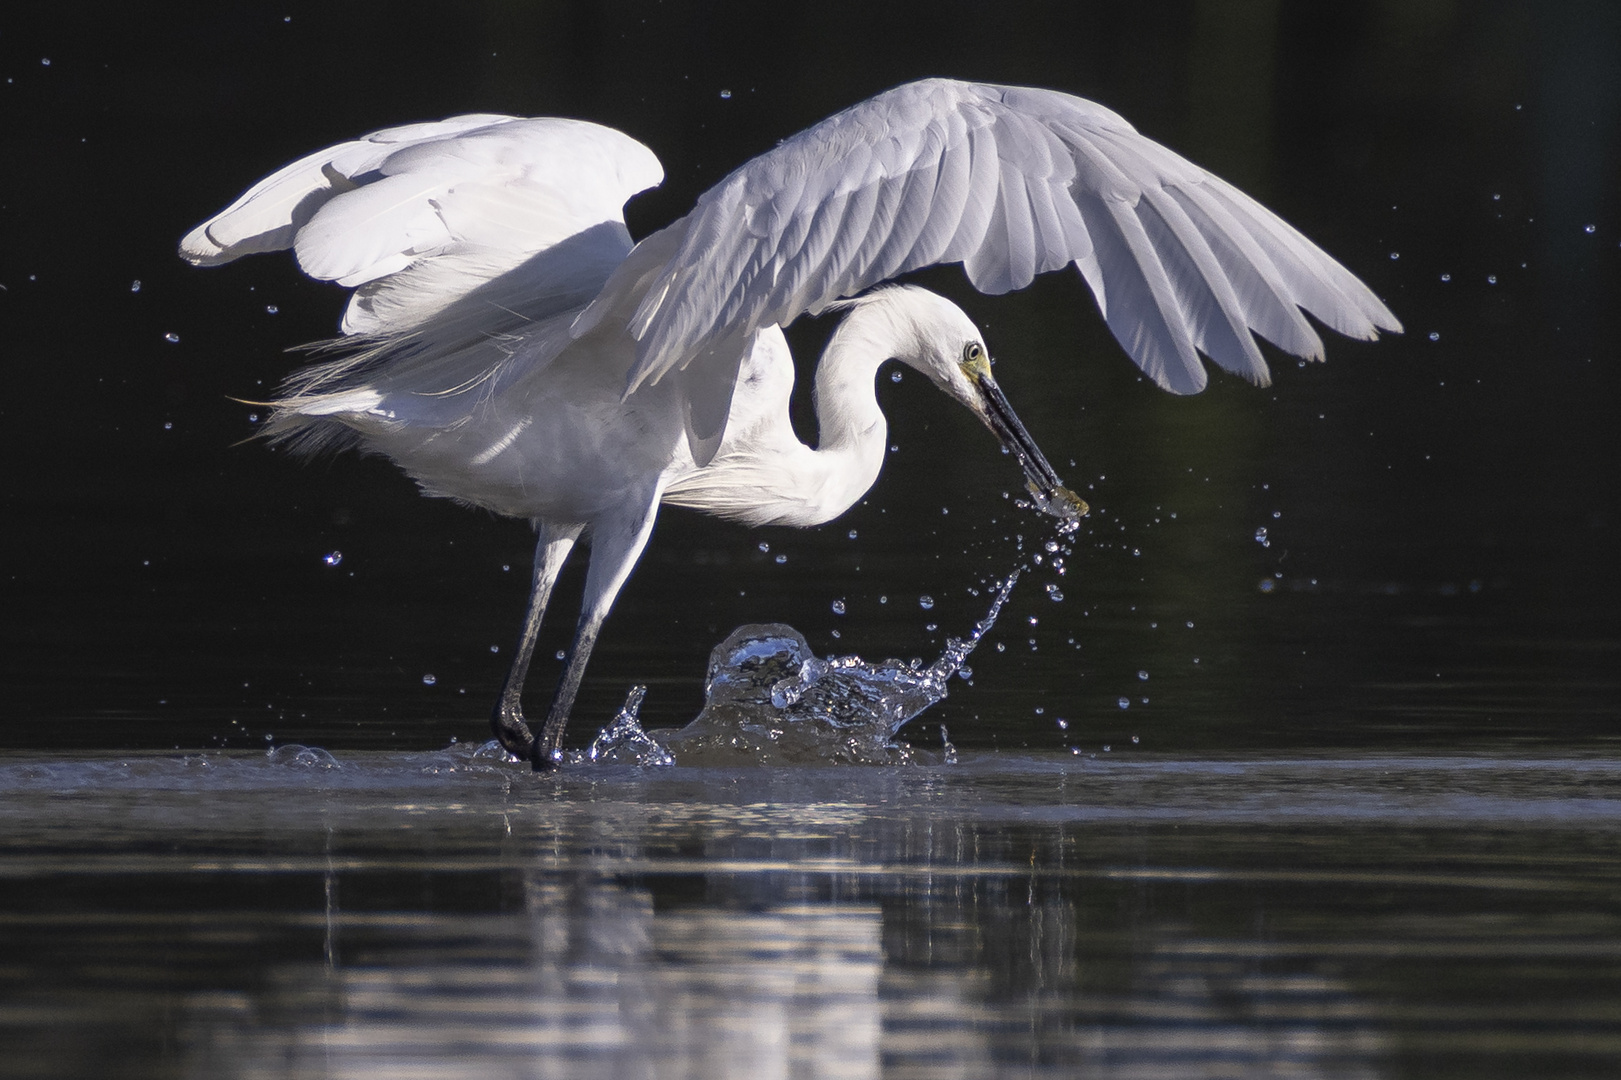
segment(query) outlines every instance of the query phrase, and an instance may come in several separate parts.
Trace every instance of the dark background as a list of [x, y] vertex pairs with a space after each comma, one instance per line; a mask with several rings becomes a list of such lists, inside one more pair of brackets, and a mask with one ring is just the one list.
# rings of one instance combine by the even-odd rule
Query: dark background
[[[940, 719], [960, 746], [1184, 751], [1513, 746], [1536, 753], [1613, 746], [1621, 649], [1617, 561], [1616, 302], [1621, 276], [1621, 8], [1609, 3], [1283, 2], [1141, 4], [228, 4], [210, 10], [139, 5], [10, 5], [0, 25], [0, 438], [3, 442], [0, 747], [262, 746], [266, 740], [416, 748], [485, 737], [485, 718], [522, 615], [531, 543], [527, 526], [424, 499], [386, 462], [353, 458], [298, 466], [252, 441], [255, 406], [296, 360], [282, 350], [332, 334], [343, 294], [300, 278], [285, 256], [196, 272], [173, 256], [177, 238], [261, 175], [307, 151], [382, 126], [475, 110], [584, 117], [626, 130], [660, 154], [669, 179], [628, 211], [637, 236], [674, 218], [731, 168], [821, 117], [904, 80], [935, 74], [1051, 87], [1094, 98], [1269, 204], [1365, 279], [1403, 319], [1408, 333], [1369, 346], [1327, 336], [1329, 363], [1302, 368], [1271, 350], [1276, 384], [1264, 392], [1222, 376], [1202, 396], [1176, 400], [1142, 381], [1108, 335], [1077, 276], [1057, 273], [1015, 297], [978, 297], [953, 267], [922, 274], [984, 325], [1005, 389], [1050, 457], [1097, 508], [1062, 577], [1035, 566], [974, 664], [975, 676], [913, 732], [927, 742]], [[697, 710], [707, 650], [739, 622], [791, 621], [819, 651], [926, 657], [984, 613], [983, 589], [1044, 539], [1044, 525], [1002, 498], [1018, 477], [976, 422], [916, 379], [879, 380], [897, 449], [868, 500], [821, 530], [748, 529], [669, 510], [600, 641], [576, 715], [576, 741], [609, 715], [633, 681], [651, 684], [646, 718], [676, 724]], [[581, 577], [567, 575], [541, 657], [563, 646]], [[795, 330], [805, 375], [828, 330], [825, 319]], [[542, 713], [556, 665], [542, 660], [532, 680], [531, 713]]]

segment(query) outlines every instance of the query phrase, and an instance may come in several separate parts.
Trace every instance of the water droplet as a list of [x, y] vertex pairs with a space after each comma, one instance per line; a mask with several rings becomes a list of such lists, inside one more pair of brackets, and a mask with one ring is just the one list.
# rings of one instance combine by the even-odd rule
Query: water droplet
[[1056, 718], [1055, 723], [1060, 730], [1067, 730], [1069, 725], [1067, 720], [1063, 718]]
[[1428, 339], [1433, 342], [1439, 341], [1440, 337], [1439, 333], [1433, 331], [1428, 334]]
[[1149, 677], [1149, 672], [1145, 670], [1139, 670], [1137, 673], [1137, 677], [1142, 681], [1146, 681]]
[[930, 623], [925, 626], [926, 632], [935, 632], [938, 628], [938, 624], [934, 623]]
[[1264, 547], [1269, 547], [1270, 543], [1267, 529], [1263, 526], [1256, 529], [1254, 539]]
[[769, 543], [762, 541], [757, 545], [759, 551], [763, 553], [769, 552], [770, 548]]
[[1194, 621], [1188, 620], [1185, 624], [1186, 628], [1193, 629], [1195, 625]]
[[171, 331], [164, 334], [164, 340], [172, 344], [180, 342], [180, 336], [176, 333]]
[[1049, 599], [1055, 602], [1059, 602], [1063, 601], [1064, 597], [1061, 591], [1053, 584], [1048, 583], [1045, 587]]
[[1584, 232], [1588, 234], [1594, 234], [1596, 231], [1596, 225], [1592, 224], [1589, 224], [1584, 227]]
[[257, 423], [259, 420], [259, 415], [256, 413], [250, 413], [248, 416], [248, 423]]
[[561, 661], [565, 659], [565, 651], [560, 649], [556, 651], [555, 655], [555, 659]]
[[164, 430], [172, 430], [173, 425], [172, 422], [168, 422], [166, 421], [164, 425]]
[[436, 684], [437, 680], [436, 676], [431, 673], [422, 675], [422, 681], [425, 686], [432, 686]]
[[324, 564], [330, 567], [335, 567], [341, 564], [343, 559], [343, 555], [341, 551], [334, 549], [323, 556], [322, 560]]
[[892, 382], [897, 383], [901, 382], [903, 377], [902, 372], [898, 369], [892, 371], [890, 377]]
[[1124, 710], [1130, 708], [1130, 703], [1129, 698], [1121, 696], [1118, 700], [1117, 704], [1120, 709]]
[[1056, 540], [1048, 539], [1044, 545], [1044, 550], [1049, 553], [1056, 553], [1059, 549], [1059, 545]]
[[1487, 276], [1487, 280], [1488, 284], [1494, 285], [1498, 282], [1497, 275], [1493, 274]]
[[48, 58], [41, 58], [41, 66], [51, 66], [52, 61]]
[[787, 556], [784, 554], [778, 554], [775, 558], [775, 563], [779, 565], [785, 564], [787, 560]]
[[924, 595], [919, 597], [919, 605], [923, 610], [928, 610], [933, 608], [935, 602], [932, 596]]
[[1274, 591], [1275, 587], [1274, 581], [1270, 579], [1263, 579], [1259, 584], [1259, 590], [1263, 593], [1270, 593]]
[[266, 314], [275, 315], [279, 313], [279, 306], [272, 304], [265, 307]]
[[1140, 743], [1140, 737], [1137, 735], [1131, 735], [1131, 742], [1135, 745]]
[[492, 644], [489, 651], [493, 654], [499, 652], [499, 645]]
[[887, 596], [881, 595], [877, 601], [882, 605], [887, 603]]
[[1111, 744], [1105, 744], [1102, 748], [1103, 752], [1111, 752]]
[[1399, 260], [1400, 256], [1399, 252], [1391, 252], [1389, 256], [1390, 260]]
[[834, 613], [838, 615], [844, 615], [847, 609], [845, 600], [841, 599], [833, 600], [831, 607]]
[[858, 534], [856, 529], [850, 529], [847, 535], [849, 539], [853, 540], [857, 539]]
[[732, 91], [728, 89], [722, 89], [719, 93], [720, 98], [723, 100], [729, 100], [732, 96]]
[[964, 680], [970, 680], [973, 675], [973, 671], [971, 667], [964, 665], [958, 668], [957, 674]]
[[1501, 201], [1501, 193], [1493, 193], [1492, 197], [1493, 201]]
[[142, 288], [142, 283], [138, 278], [132, 281], [130, 288], [131, 293], [139, 293]]
[[1444, 273], [1440, 275], [1440, 281], [1444, 283], [1446, 282], [1450, 282], [1452, 277], [1451, 273]]

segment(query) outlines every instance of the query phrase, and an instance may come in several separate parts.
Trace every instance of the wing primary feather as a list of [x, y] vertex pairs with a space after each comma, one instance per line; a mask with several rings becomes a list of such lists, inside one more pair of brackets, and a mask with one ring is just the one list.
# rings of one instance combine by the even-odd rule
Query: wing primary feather
[[1195, 346], [1226, 370], [1243, 376], [1260, 386], [1270, 382], [1268, 368], [1256, 344], [1243, 308], [1214, 253], [1178, 203], [1162, 189], [1148, 188], [1138, 205], [1138, 216], [1176, 289], [1182, 309], [1193, 329]]
[[1312, 360], [1322, 359], [1323, 341], [1302, 314], [1273, 260], [1220, 203], [1207, 193], [1203, 184], [1171, 187], [1166, 192], [1180, 205], [1206, 240], [1243, 305], [1250, 325], [1280, 348], [1293, 355]]
[[1371, 341], [1380, 329], [1400, 333], [1401, 324], [1361, 281], [1285, 222], [1224, 181], [1211, 176], [1205, 181], [1212, 195], [1249, 228], [1250, 233], [1284, 270], [1292, 292], [1299, 296], [1297, 302], [1328, 325], [1348, 337]]
[[1079, 202], [1094, 242], [1093, 271], [1099, 278], [1087, 277], [1097, 293], [1097, 280], [1107, 282], [1106, 323], [1127, 353], [1157, 385], [1177, 394], [1198, 393], [1206, 384], [1208, 378], [1193, 348], [1191, 336], [1170, 283], [1133, 209], [1124, 200], [1092, 197]]

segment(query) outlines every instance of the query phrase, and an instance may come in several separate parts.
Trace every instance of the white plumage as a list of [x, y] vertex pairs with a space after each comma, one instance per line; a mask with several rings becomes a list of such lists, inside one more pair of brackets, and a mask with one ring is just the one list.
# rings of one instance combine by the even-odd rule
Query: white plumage
[[[630, 196], [663, 180], [654, 154], [627, 136], [586, 121], [477, 115], [393, 128], [307, 156], [271, 175], [181, 241], [183, 257], [211, 266], [254, 252], [291, 248], [307, 274], [354, 288], [342, 325], [354, 348], [292, 376], [267, 431], [308, 448], [354, 445], [390, 456], [429, 492], [533, 520], [540, 534], [530, 615], [492, 723], [507, 748], [551, 764], [599, 625], [646, 542], [660, 500], [752, 523], [816, 524], [841, 514], [872, 485], [882, 461], [886, 427], [872, 388], [877, 366], [893, 357], [916, 368], [981, 417], [1018, 457], [1040, 495], [1069, 497], [997, 391], [979, 332], [955, 305], [916, 287], [870, 289], [928, 264], [961, 262], [976, 289], [996, 294], [1028, 286], [1036, 274], [1075, 264], [1124, 350], [1162, 388], [1193, 394], [1208, 381], [1199, 353], [1257, 384], [1269, 379], [1255, 333], [1297, 356], [1320, 359], [1323, 345], [1301, 309], [1343, 334], [1367, 340], [1401, 325], [1359, 280], [1263, 206], [1140, 134], [1109, 109], [1056, 91], [931, 80], [904, 85], [839, 113], [747, 163], [702, 196], [691, 213], [633, 246], [621, 214]], [[518, 700], [551, 584], [577, 537], [589, 529], [593, 548], [584, 611], [542, 737], [531, 739]], [[800, 444], [786, 419], [794, 369], [780, 327], [838, 303], [850, 308], [817, 367], [818, 447]]]

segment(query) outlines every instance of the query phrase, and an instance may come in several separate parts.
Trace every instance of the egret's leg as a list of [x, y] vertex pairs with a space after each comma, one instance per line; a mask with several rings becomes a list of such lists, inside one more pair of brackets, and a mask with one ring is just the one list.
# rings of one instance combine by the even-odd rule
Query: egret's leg
[[590, 562], [580, 618], [550, 710], [539, 740], [535, 743], [532, 760], [536, 771], [552, 767], [560, 758], [564, 729], [575, 700], [588, 660], [602, 623], [648, 541], [656, 516], [661, 491], [654, 493], [639, 512], [593, 523]]
[[582, 529], [579, 525], [557, 526], [540, 524], [535, 556], [530, 599], [520, 640], [491, 719], [492, 728], [496, 737], [507, 751], [522, 758], [532, 754], [534, 739], [521, 713], [521, 695], [544, 613], [554, 584]]

